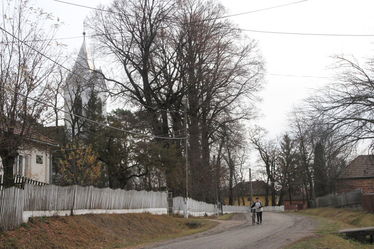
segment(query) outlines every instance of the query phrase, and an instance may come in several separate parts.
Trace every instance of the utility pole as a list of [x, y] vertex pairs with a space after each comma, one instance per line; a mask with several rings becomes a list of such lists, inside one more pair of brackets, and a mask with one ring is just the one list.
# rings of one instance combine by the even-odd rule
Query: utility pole
[[251, 168], [249, 168], [249, 180], [250, 194], [250, 203], [252, 204], [253, 199], [252, 192], [252, 179], [251, 172]]
[[185, 137], [185, 174], [186, 174], [185, 178], [186, 186], [185, 185], [186, 191], [185, 208], [186, 210], [184, 216], [186, 218], [188, 218], [188, 178], [188, 173], [189, 169], [188, 164], [188, 141], [187, 122], [187, 108], [188, 102], [187, 95], [185, 101], [184, 113], [184, 117], [185, 123], [184, 121]]

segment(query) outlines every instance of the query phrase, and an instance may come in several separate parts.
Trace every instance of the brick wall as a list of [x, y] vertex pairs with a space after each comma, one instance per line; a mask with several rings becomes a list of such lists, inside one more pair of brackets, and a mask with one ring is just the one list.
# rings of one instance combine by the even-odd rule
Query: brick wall
[[360, 189], [364, 192], [362, 193], [374, 193], [374, 178], [369, 178], [365, 179], [339, 179], [337, 182], [337, 191], [338, 193], [349, 192], [356, 189]]
[[362, 206], [365, 211], [374, 213], [374, 194], [364, 194], [363, 197], [362, 202]]

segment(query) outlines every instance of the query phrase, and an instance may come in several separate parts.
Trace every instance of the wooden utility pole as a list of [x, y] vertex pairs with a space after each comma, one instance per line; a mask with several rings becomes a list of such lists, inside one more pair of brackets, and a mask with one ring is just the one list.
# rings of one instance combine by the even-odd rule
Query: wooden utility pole
[[184, 115], [185, 123], [184, 121], [185, 135], [185, 174], [186, 174], [185, 178], [186, 186], [185, 185], [186, 191], [185, 208], [186, 210], [184, 215], [186, 219], [187, 218], [188, 218], [188, 179], [188, 173], [189, 169], [188, 164], [188, 141], [187, 122], [187, 110], [188, 100], [186, 96], [185, 103], [184, 111]]
[[252, 192], [252, 181], [251, 172], [251, 168], [249, 168], [249, 181], [250, 195], [250, 203], [252, 204], [253, 199]]

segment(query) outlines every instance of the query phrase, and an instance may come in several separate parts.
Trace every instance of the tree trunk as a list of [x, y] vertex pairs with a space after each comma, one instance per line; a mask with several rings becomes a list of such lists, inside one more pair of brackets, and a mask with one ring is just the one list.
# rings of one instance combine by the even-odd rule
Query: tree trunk
[[14, 185], [14, 176], [13, 167], [16, 160], [18, 154], [16, 150], [8, 151], [10, 150], [1, 150], [0, 155], [2, 162], [4, 173], [4, 187], [6, 188], [10, 187]]
[[269, 204], [269, 176], [267, 179], [265, 193], [265, 206], [268, 206]]

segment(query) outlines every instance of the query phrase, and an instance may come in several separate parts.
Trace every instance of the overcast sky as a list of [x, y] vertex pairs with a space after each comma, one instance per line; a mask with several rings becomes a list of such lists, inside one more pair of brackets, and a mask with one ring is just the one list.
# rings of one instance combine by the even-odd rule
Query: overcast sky
[[[373, 56], [374, 36], [358, 37], [326, 36], [300, 35], [272, 34], [260, 32], [253, 32], [245, 31], [247, 36], [258, 41], [258, 45], [265, 62], [266, 72], [264, 88], [261, 94], [263, 100], [258, 106], [261, 117], [255, 122], [269, 131], [269, 138], [279, 138], [288, 128], [288, 117], [294, 106], [300, 105], [302, 100], [321, 87], [333, 82], [334, 77], [333, 62], [333, 56], [338, 55], [352, 56], [363, 62]], [[326, 34], [374, 34], [374, 16], [371, 12], [374, 8], [374, 0], [310, 0], [304, 1], [294, 0], [220, 0], [227, 10], [228, 14], [233, 14], [251, 11], [296, 2], [301, 2], [282, 7], [229, 18], [240, 28], [250, 30], [278, 32]], [[82, 36], [84, 20], [92, 10], [69, 5], [50, 0], [34, 0], [39, 7], [59, 18], [64, 24], [56, 35], [57, 38]], [[82, 38], [62, 40], [66, 46], [67, 52], [75, 58], [82, 43]], [[110, 4], [113, 0], [65, 0], [65, 1], [93, 7]], [[253, 150], [249, 157], [249, 166], [258, 171], [257, 155]]]
[[[261, 94], [263, 101], [259, 105], [261, 117], [257, 123], [268, 130], [271, 137], [279, 136], [287, 130], [289, 113], [293, 107], [298, 105], [302, 99], [313, 93], [313, 90], [333, 81], [327, 77], [334, 77], [334, 72], [331, 68], [334, 61], [331, 56], [338, 55], [353, 55], [359, 59], [364, 60], [370, 57], [373, 51], [373, 45], [374, 37], [344, 37], [322, 36], [290, 35], [270, 34], [251, 32], [244, 32], [250, 37], [257, 40], [262, 54], [265, 60], [267, 73], [265, 80], [265, 87]], [[374, 17], [372, 13], [374, 1], [370, 0], [311, 0], [287, 6], [230, 18], [239, 28], [263, 31], [275, 31], [307, 33], [364, 34], [374, 34]], [[81, 36], [83, 28], [83, 21], [91, 10], [48, 0], [39, 0], [35, 2], [42, 8], [60, 18], [64, 23], [56, 37], [62, 37]], [[297, 0], [220, 0], [226, 8], [229, 15], [293, 2]], [[107, 5], [112, 0], [74, 0], [73, 3], [95, 7], [100, 4]], [[77, 52], [83, 39], [64, 40], [69, 52]]]

